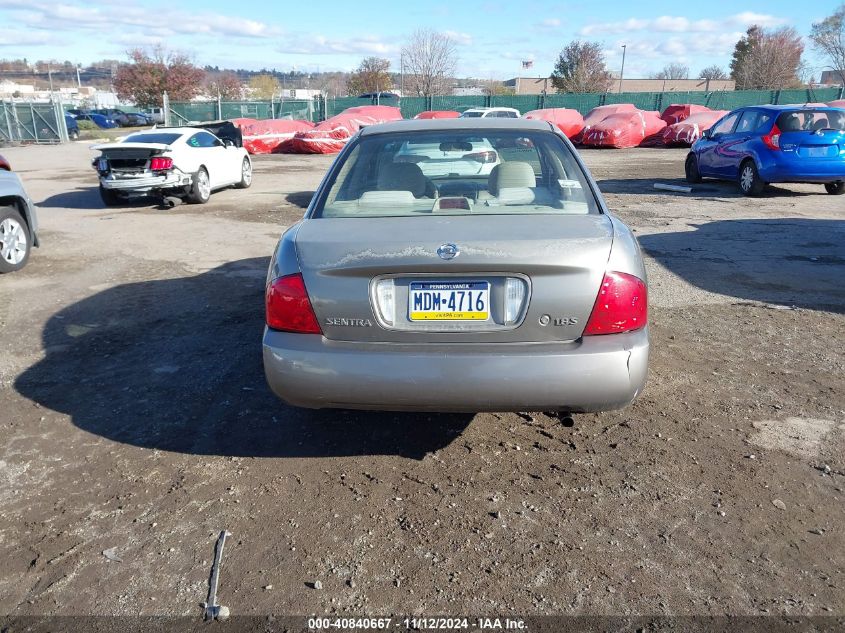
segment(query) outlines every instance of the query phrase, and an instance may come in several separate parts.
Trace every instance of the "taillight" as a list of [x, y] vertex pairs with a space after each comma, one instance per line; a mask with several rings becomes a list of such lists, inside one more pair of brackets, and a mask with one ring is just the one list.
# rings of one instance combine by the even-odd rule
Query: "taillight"
[[496, 162], [497, 158], [497, 153], [494, 151], [484, 151], [473, 153], [463, 155], [463, 159], [473, 160], [483, 164], [488, 163], [492, 163]]
[[301, 274], [297, 273], [276, 279], [266, 289], [266, 325], [272, 329], [290, 332], [318, 334], [322, 333], [312, 306]]
[[0, 169], [6, 170], [7, 171], [11, 171], [11, 166], [9, 162], [4, 158], [0, 155]]
[[585, 335], [596, 335], [618, 333], [640, 329], [647, 325], [647, 291], [645, 283], [639, 278], [629, 274], [618, 272], [606, 272], [602, 281], [598, 296], [583, 333]]
[[771, 130], [768, 134], [762, 136], [761, 139], [766, 146], [770, 149], [775, 150], [780, 150], [779, 141], [781, 132], [775, 123]]
[[169, 157], [153, 157], [150, 161], [150, 171], [167, 171], [173, 168], [173, 159]]

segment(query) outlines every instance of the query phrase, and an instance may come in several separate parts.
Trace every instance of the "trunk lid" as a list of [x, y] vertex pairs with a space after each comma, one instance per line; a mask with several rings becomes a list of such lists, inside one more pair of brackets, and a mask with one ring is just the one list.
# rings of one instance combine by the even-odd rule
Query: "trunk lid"
[[[580, 336], [596, 299], [612, 244], [613, 226], [607, 215], [512, 215], [351, 218], [318, 218], [303, 221], [297, 232], [296, 246], [303, 279], [324, 334], [329, 339], [347, 341], [420, 342], [530, 342], [575, 340]], [[412, 288], [428, 283], [468, 282], [473, 288], [489, 284], [489, 316], [485, 321], [413, 322], [409, 316]], [[518, 317], [512, 324], [505, 321], [509, 279], [521, 280], [525, 294]], [[392, 324], [385, 319], [375, 285], [382, 279], [392, 280], [394, 311]], [[460, 252], [454, 259], [442, 259], [437, 250], [447, 244], [455, 244]]]
[[97, 160], [101, 161], [105, 160], [106, 164], [99, 162], [97, 167], [100, 172], [111, 171], [121, 173], [142, 173], [146, 171], [150, 158], [164, 154], [171, 150], [170, 145], [149, 143], [113, 143], [93, 146], [92, 149], [101, 151], [101, 157]]
[[781, 134], [780, 144], [781, 150], [794, 152], [798, 157], [812, 159], [841, 159], [843, 150], [845, 150], [845, 132], [829, 129], [812, 131], [808, 130], [785, 132]]

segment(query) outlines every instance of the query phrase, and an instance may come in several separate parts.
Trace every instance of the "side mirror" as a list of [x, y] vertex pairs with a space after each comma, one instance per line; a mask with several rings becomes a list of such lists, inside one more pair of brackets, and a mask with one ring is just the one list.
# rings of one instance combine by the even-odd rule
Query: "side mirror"
[[711, 129], [707, 129], [702, 132], [702, 138], [709, 139], [712, 137], [712, 133]]
[[223, 146], [227, 148], [236, 146], [235, 145], [235, 143], [230, 139], [224, 139], [222, 142]]

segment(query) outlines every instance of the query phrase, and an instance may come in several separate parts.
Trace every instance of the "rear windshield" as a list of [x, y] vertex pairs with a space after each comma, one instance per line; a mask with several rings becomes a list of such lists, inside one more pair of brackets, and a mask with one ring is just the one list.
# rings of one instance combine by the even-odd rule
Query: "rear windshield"
[[124, 142], [139, 143], [162, 144], [171, 144], [180, 138], [181, 134], [169, 133], [140, 133], [130, 135], [125, 138]]
[[312, 217], [416, 216], [427, 214], [461, 215], [478, 214], [578, 214], [599, 213], [597, 202], [584, 174], [567, 145], [553, 133], [541, 131], [491, 130], [440, 130], [366, 136], [360, 139], [333, 170], [331, 178], [318, 200]]
[[775, 123], [781, 132], [810, 131], [829, 129], [841, 131], [845, 131], [845, 111], [839, 110], [825, 110], [803, 109], [801, 110], [782, 112]]

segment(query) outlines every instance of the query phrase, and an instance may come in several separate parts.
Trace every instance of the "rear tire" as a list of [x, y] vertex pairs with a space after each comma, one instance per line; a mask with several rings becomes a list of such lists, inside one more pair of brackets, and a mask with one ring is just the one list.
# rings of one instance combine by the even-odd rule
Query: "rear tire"
[[698, 168], [697, 160], [694, 154], [690, 153], [685, 162], [685, 174], [687, 182], [694, 184], [699, 183], [703, 181]]
[[115, 206], [121, 204], [123, 200], [119, 193], [109, 189], [105, 189], [101, 184], [99, 187], [99, 193], [102, 200], [105, 206]]
[[765, 188], [766, 184], [760, 177], [755, 164], [752, 160], [746, 160], [741, 164], [739, 172], [738, 181], [740, 189], [744, 195], [753, 197], [761, 195]]
[[210, 197], [211, 191], [209, 176], [207, 170], [201, 166], [194, 176], [188, 197], [190, 202], [198, 204], [203, 204], [207, 203]]
[[239, 183], [235, 185], [236, 188], [241, 189], [245, 189], [250, 187], [252, 180], [252, 165], [250, 160], [248, 157], [244, 157], [242, 165], [241, 179]]
[[839, 181], [831, 183], [826, 183], [824, 186], [828, 194], [835, 195], [842, 195], [845, 191], [845, 181]]
[[0, 273], [9, 273], [19, 270], [25, 266], [28, 260], [31, 249], [31, 237], [28, 226], [16, 208], [4, 206], [0, 208]]

